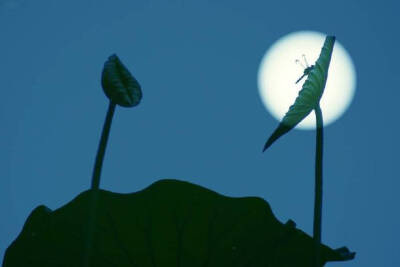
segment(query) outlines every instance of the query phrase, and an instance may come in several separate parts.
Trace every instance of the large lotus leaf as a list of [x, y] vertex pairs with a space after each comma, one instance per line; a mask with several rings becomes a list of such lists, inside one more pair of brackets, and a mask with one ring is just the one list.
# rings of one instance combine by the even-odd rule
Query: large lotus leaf
[[328, 75], [328, 71], [335, 39], [335, 36], [327, 36], [326, 38], [319, 57], [316, 62], [307, 79], [303, 85], [295, 102], [289, 109], [289, 110], [285, 115], [278, 127], [269, 138], [266, 143], [263, 150], [264, 151], [275, 141], [281, 136], [288, 132], [304, 119], [318, 104], [323, 93]]
[[[90, 201], [94, 194], [98, 194], [97, 216], [94, 224], [93, 253], [90, 261], [92, 266], [132, 266], [145, 267], [149, 266], [166, 267], [228, 266], [281, 267], [311, 266], [313, 243], [312, 238], [297, 228], [292, 220], [285, 224], [280, 223], [274, 216], [268, 203], [261, 198], [255, 197], [232, 198], [224, 196], [194, 184], [176, 180], [159, 180], [140, 192], [128, 194], [120, 194], [102, 190], [91, 190], [83, 192], [69, 203], [54, 211], [42, 206], [37, 207], [29, 216], [19, 236], [7, 249], [4, 260], [4, 267], [25, 266], [82, 266], [85, 234], [87, 232]], [[349, 260], [355, 256], [345, 248], [334, 250], [321, 244], [322, 262]]]
[[113, 102], [121, 106], [128, 107], [132, 107], [138, 105], [142, 97], [141, 87], [138, 82], [120, 60], [117, 55], [113, 54], [108, 59], [105, 63], [103, 68], [102, 75], [102, 80], [101, 80], [103, 89], [107, 97]]

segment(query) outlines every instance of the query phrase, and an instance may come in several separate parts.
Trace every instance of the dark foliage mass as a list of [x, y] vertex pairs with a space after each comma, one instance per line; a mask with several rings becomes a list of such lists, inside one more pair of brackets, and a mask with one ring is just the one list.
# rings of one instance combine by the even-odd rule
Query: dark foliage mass
[[[139, 267], [154, 266], [219, 266], [253, 266], [310, 267], [313, 255], [313, 245], [312, 238], [296, 227], [295, 223], [290, 220], [284, 225], [276, 219], [268, 203], [261, 198], [255, 197], [232, 198], [224, 196], [202, 187], [186, 182], [175, 180], [161, 180], [140, 191], [129, 194], [120, 194], [102, 190], [89, 190], [82, 193], [66, 205], [53, 211], [42, 205], [33, 210], [26, 222], [21, 233], [6, 251], [3, 267], [18, 266], [82, 266], [85, 259], [85, 238], [89, 230], [93, 233], [92, 250], [89, 261], [91, 266], [135, 266]], [[343, 248], [334, 250], [321, 244], [321, 262], [348, 260], [354, 258], [354, 254]], [[97, 203], [95, 212], [91, 211], [91, 204], [94, 199]], [[91, 224], [90, 214], [96, 214]]]

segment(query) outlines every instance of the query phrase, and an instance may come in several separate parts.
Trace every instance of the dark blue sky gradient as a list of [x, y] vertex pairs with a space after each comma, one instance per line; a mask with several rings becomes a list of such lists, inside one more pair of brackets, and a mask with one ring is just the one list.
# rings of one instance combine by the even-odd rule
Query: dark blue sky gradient
[[264, 53], [275, 40], [290, 32], [302, 30], [313, 30], [335, 35], [353, 58], [358, 77], [355, 97], [351, 106], [341, 119], [325, 128], [323, 242], [333, 247], [347, 246], [358, 253], [353, 262], [327, 264], [327, 266], [370, 267], [380, 266], [393, 267], [400, 266], [398, 255], [400, 186], [399, 177], [399, 71], [399, 4], [395, 1], [233, 1], [187, 1], [183, 0], [155, 1], [97, 1], [0, 0], [0, 68], [1, 90], [0, 119], [0, 259], [4, 256], [5, 249], [18, 235], [28, 214], [41, 203], [54, 210], [68, 202], [82, 191], [89, 188], [93, 164], [108, 103], [100, 85], [101, 70], [108, 55], [116, 53], [142, 85], [143, 99], [141, 105], [130, 109], [117, 107], [102, 173], [101, 188], [117, 192], [135, 192], [162, 178], [176, 178], [196, 183], [230, 196], [261, 196], [269, 202], [279, 220], [293, 219], [300, 229], [312, 234], [315, 132], [294, 130], [278, 140], [265, 154], [261, 153], [265, 140], [279, 124], [264, 108], [258, 94], [257, 81], [258, 67]]

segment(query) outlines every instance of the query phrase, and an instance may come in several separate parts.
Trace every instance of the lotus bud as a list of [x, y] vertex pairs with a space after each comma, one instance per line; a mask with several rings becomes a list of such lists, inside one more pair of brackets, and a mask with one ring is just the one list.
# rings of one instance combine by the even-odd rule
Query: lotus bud
[[124, 107], [131, 107], [135, 106], [139, 104], [142, 96], [141, 88], [137, 80], [133, 77], [129, 71], [123, 64], [120, 60], [117, 55], [113, 54], [108, 59], [105, 63], [102, 73], [102, 86], [105, 93], [108, 98], [114, 103]]

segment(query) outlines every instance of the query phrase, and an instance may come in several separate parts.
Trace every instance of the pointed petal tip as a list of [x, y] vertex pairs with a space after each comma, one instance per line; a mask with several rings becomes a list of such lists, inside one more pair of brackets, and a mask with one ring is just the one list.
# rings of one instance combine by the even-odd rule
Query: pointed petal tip
[[271, 145], [267, 142], [264, 146], [263, 150], [262, 151], [263, 154], [270, 146]]
[[278, 127], [268, 139], [265, 144], [264, 149], [263, 147], [263, 152], [267, 150], [278, 138], [286, 133], [295, 126], [290, 127], [282, 123], [280, 123]]

